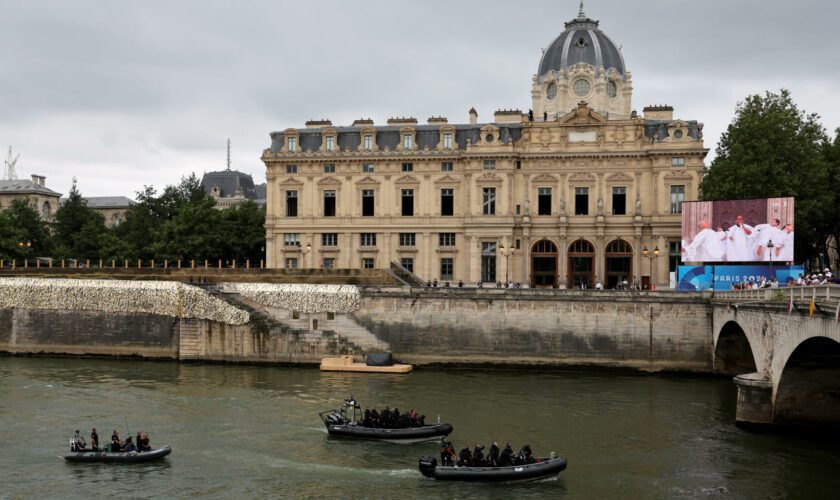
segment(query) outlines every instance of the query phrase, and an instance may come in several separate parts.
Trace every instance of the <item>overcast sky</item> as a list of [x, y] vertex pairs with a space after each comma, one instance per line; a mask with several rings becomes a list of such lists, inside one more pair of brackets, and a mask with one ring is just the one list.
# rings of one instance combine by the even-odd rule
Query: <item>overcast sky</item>
[[[9, 145], [22, 155], [17, 167], [18, 178], [45, 174], [47, 186], [66, 195], [74, 175], [84, 196], [133, 195], [146, 184], [161, 188], [189, 174], [226, 168], [226, 138], [232, 138], [232, 168], [254, 175], [255, 182], [265, 182], [264, 167], [259, 158], [271, 131], [303, 126], [307, 119], [330, 118], [335, 125], [349, 125], [354, 118], [369, 117], [382, 125], [390, 116], [413, 116], [424, 122], [431, 115], [442, 115], [457, 123], [468, 122], [467, 110], [474, 105], [481, 121], [491, 120], [496, 108], [530, 108], [530, 85], [542, 52], [578, 12], [578, 0], [483, 1], [240, 1], [63, 1], [3, 0], [0, 6], [0, 143], [4, 159]], [[840, 71], [839, 2], [824, 0], [709, 0], [688, 2], [668, 0], [587, 0], [585, 10], [622, 49], [634, 83], [633, 109], [650, 104], [674, 105], [675, 117], [702, 121], [711, 159], [719, 136], [731, 120], [736, 103], [749, 94], [789, 87], [799, 108], [818, 113], [829, 132], [840, 126]]]

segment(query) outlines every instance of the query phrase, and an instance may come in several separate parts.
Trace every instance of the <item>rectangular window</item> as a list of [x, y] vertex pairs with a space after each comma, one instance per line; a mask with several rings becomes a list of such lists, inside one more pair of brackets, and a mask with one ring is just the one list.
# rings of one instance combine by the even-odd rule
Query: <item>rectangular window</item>
[[450, 133], [444, 133], [443, 136], [443, 148], [446, 149], [452, 149], [452, 134]]
[[441, 171], [444, 172], [452, 172], [453, 170], [453, 163], [451, 162], [442, 162], [441, 165]]
[[496, 211], [496, 188], [483, 188], [483, 215], [495, 215]]
[[484, 170], [495, 170], [496, 168], [496, 161], [494, 160], [485, 160], [484, 163], [484, 167], [483, 165]]
[[284, 246], [300, 246], [299, 233], [284, 233]]
[[684, 168], [685, 166], [685, 158], [683, 157], [672, 157], [671, 160], [671, 167], [674, 168]]
[[327, 247], [332, 247], [337, 245], [337, 233], [322, 233], [322, 246]]
[[286, 191], [286, 217], [298, 217], [298, 200], [297, 191]]
[[681, 241], [669, 241], [669, 272], [677, 272], [679, 266], [681, 262]]
[[335, 165], [333, 164], [325, 164], [324, 167], [324, 173], [335, 173]]
[[287, 164], [286, 169], [287, 174], [296, 174], [297, 172], [297, 165], [288, 165]]
[[367, 151], [371, 151], [373, 148], [373, 137], [370, 135], [365, 135], [364, 138], [364, 149]]
[[327, 136], [326, 139], [326, 150], [332, 152], [334, 149], [335, 138], [332, 136]]
[[626, 215], [626, 187], [613, 187], [612, 192], [612, 213], [615, 215]]
[[454, 258], [441, 258], [440, 263], [440, 280], [453, 280]]
[[543, 187], [544, 188], [538, 188], [538, 215], [551, 215], [552, 207], [552, 189]]
[[401, 216], [414, 216], [414, 189], [401, 189]]
[[413, 172], [413, 164], [411, 163], [402, 163], [402, 172]]
[[399, 246], [404, 247], [415, 247], [415, 233], [399, 233]]
[[412, 258], [401, 258], [400, 263], [400, 265], [408, 271], [412, 273], [414, 272], [414, 266], [413, 268], [414, 259]]
[[362, 261], [362, 268], [365, 269], [374, 269], [375, 267], [375, 263], [373, 258], [363, 258]]
[[442, 188], [441, 191], [441, 216], [454, 216], [454, 189], [450, 188]]
[[403, 137], [403, 148], [406, 149], [411, 149], [413, 146], [413, 139], [412, 135], [406, 134]]
[[298, 267], [298, 259], [296, 258], [286, 258], [285, 261], [285, 268], [288, 269], [297, 269]]
[[575, 190], [575, 215], [588, 215], [588, 208], [589, 204], [588, 197], [588, 187], [576, 187]]
[[374, 212], [375, 192], [373, 189], [366, 189], [362, 191], [362, 216], [369, 217], [374, 216]]
[[323, 260], [322, 264], [322, 268], [327, 269], [333, 269], [335, 266], [335, 258], [329, 257], [324, 257]]
[[336, 190], [326, 190], [323, 192], [324, 212], [324, 217], [334, 217], [336, 214]]
[[360, 246], [376, 247], [376, 233], [360, 233]]
[[456, 233], [439, 233], [439, 247], [451, 247], [455, 246], [456, 237]]
[[287, 142], [288, 146], [288, 152], [295, 152], [296, 150], [297, 142], [297, 138], [295, 137], [289, 137]]
[[516, 160], [515, 164], [515, 168], [518, 170], [521, 169], [522, 164], [521, 160]]
[[516, 239], [515, 242], [515, 249], [519, 250], [520, 248], [521, 250], [521, 241], [520, 239]]
[[374, 164], [370, 163], [368, 163], [362, 165], [362, 172], [365, 173], [373, 173], [374, 171]]
[[496, 274], [497, 246], [495, 242], [481, 242], [481, 281], [491, 283], [496, 281]]
[[685, 185], [672, 185], [670, 188], [670, 214], [681, 214], [682, 210], [682, 204], [685, 200]]

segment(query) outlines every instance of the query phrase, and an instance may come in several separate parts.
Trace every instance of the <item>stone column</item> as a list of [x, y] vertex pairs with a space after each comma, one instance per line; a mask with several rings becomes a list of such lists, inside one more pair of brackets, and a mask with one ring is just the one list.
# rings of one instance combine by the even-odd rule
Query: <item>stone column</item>
[[477, 236], [470, 236], [469, 239], [468, 265], [469, 273], [469, 282], [476, 282], [480, 280], [480, 262], [481, 258], [479, 241]]
[[736, 412], [736, 425], [747, 426], [758, 426], [769, 425], [773, 423], [773, 404], [772, 400], [773, 386], [772, 381], [757, 373], [752, 373], [735, 376], [734, 381], [738, 389]]

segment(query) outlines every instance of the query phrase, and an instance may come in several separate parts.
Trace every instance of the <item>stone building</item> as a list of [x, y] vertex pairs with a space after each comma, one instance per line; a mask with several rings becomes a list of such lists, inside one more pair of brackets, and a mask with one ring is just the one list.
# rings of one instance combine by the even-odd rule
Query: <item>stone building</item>
[[480, 282], [514, 281], [533, 286], [591, 286], [599, 280], [608, 288], [627, 282], [666, 284], [679, 259], [681, 202], [696, 199], [706, 154], [700, 122], [674, 118], [672, 106], [648, 106], [640, 115], [631, 109], [632, 83], [620, 50], [582, 10], [544, 51], [531, 85], [532, 111], [497, 110], [489, 121], [480, 122], [475, 108], [470, 110], [468, 123], [454, 124], [442, 117], [431, 117], [423, 125], [414, 118], [391, 118], [383, 127], [363, 118], [348, 126], [335, 126], [328, 120], [309, 121], [303, 129], [291, 128], [271, 134], [272, 143], [262, 156], [267, 169], [267, 261], [271, 267], [384, 268], [396, 261], [425, 280]]
[[[125, 214], [136, 202], [124, 196], [109, 196], [105, 197], [84, 197], [88, 207], [95, 210], [103, 215], [105, 219], [105, 223], [107, 227], [113, 227], [118, 225], [125, 220]], [[61, 200], [63, 205], [64, 199]]]
[[0, 180], [0, 210], [8, 209], [14, 199], [21, 197], [28, 197], [34, 205], [44, 221], [52, 221], [55, 213], [59, 207], [60, 194], [46, 187], [45, 182], [46, 177], [38, 175], [32, 175], [30, 180], [21, 180], [17, 179], [5, 180]]
[[266, 190], [264, 184], [255, 185], [251, 175], [227, 168], [227, 170], [206, 173], [202, 176], [201, 185], [207, 194], [213, 197], [216, 201], [216, 208], [223, 209], [251, 200], [260, 205], [265, 205]]

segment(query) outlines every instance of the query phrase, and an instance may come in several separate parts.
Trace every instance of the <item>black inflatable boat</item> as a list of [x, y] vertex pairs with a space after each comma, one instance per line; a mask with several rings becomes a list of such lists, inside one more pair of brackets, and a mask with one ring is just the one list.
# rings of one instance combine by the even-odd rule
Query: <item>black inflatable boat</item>
[[535, 463], [500, 467], [472, 467], [438, 466], [437, 459], [429, 456], [423, 456], [419, 462], [419, 470], [424, 476], [440, 480], [504, 482], [530, 481], [548, 478], [557, 475], [567, 467], [567, 460], [561, 457], [551, 458], [537, 458]]
[[405, 444], [436, 441], [450, 434], [453, 429], [452, 425], [446, 423], [442, 424], [427, 425], [416, 427], [394, 428], [367, 427], [362, 425], [361, 410], [357, 402], [352, 397], [347, 400], [341, 409], [318, 413], [327, 428], [329, 435], [337, 437], [379, 441]]
[[117, 452], [95, 451], [80, 451], [72, 452], [64, 456], [67, 461], [76, 462], [121, 462], [130, 463], [143, 462], [161, 459], [170, 454], [172, 450], [169, 445], [157, 448], [153, 448], [151, 451], [141, 452]]

